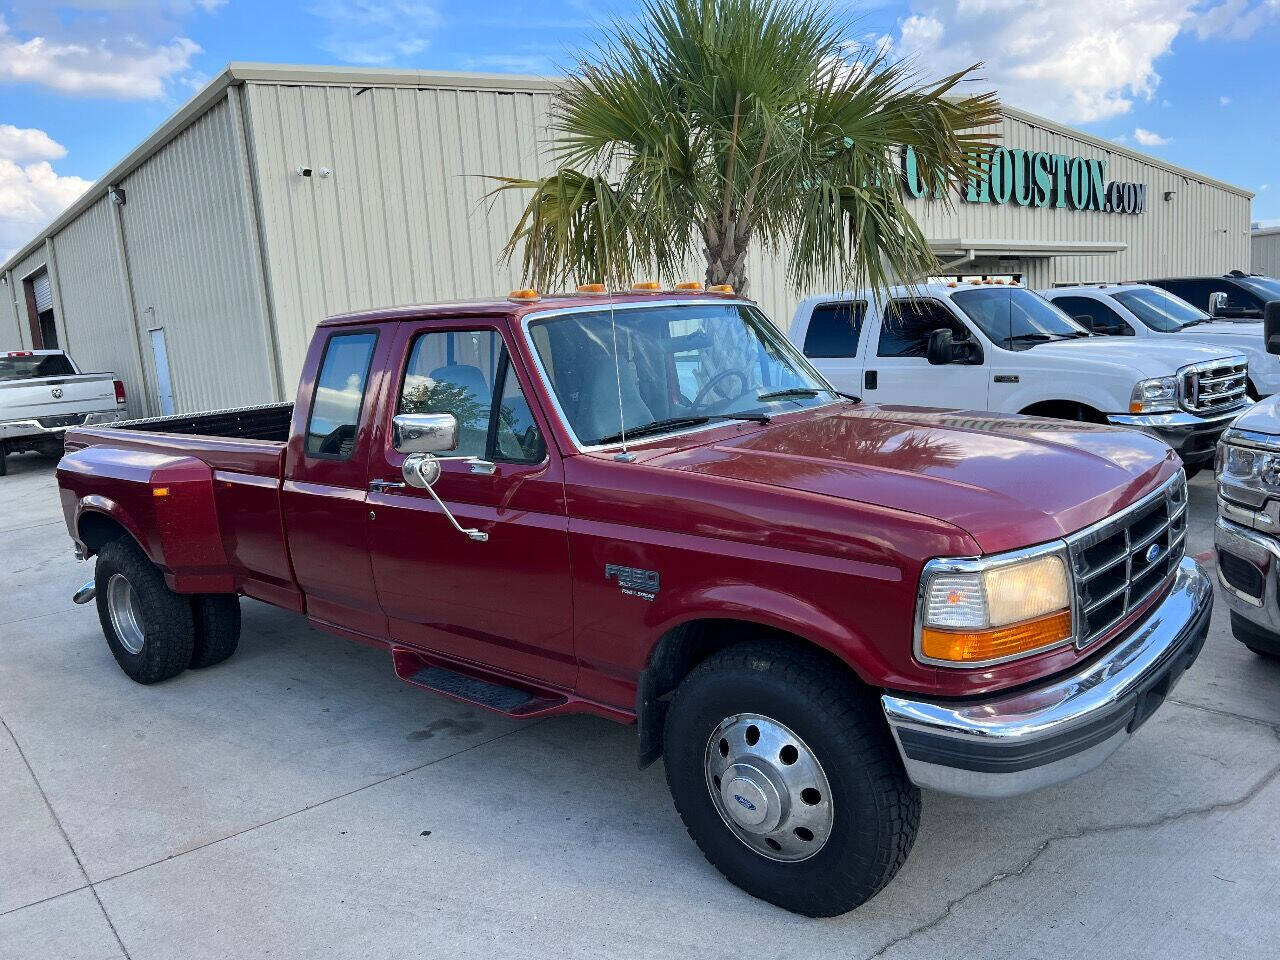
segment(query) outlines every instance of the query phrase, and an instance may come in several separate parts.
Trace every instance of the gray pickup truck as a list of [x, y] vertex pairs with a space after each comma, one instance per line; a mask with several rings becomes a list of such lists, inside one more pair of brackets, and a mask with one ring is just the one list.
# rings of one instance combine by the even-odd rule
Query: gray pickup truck
[[[1225, 592], [1234, 636], [1259, 655], [1280, 659], [1280, 394], [1257, 403], [1235, 421], [1224, 434], [1218, 448], [1216, 464], [1218, 507], [1215, 534], [1219, 578]], [[1280, 355], [1280, 300], [1266, 303], [1264, 319], [1264, 340], [1268, 353]]]
[[61, 456], [63, 435], [68, 427], [112, 422], [125, 419], [126, 399], [124, 384], [112, 373], [83, 373], [67, 353], [58, 350], [0, 352], [0, 477], [7, 473], [7, 454], [34, 451], [53, 456]]

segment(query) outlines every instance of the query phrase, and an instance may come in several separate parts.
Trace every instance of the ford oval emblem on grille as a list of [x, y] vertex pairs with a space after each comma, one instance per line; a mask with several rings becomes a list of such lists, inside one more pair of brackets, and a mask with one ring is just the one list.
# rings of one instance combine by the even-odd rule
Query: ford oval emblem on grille
[[1160, 556], [1161, 548], [1158, 544], [1154, 543], [1150, 545], [1145, 554], [1145, 560], [1148, 564], [1152, 563]]
[[740, 795], [735, 794], [734, 799], [741, 805], [750, 811], [754, 811], [757, 809], [755, 804]]

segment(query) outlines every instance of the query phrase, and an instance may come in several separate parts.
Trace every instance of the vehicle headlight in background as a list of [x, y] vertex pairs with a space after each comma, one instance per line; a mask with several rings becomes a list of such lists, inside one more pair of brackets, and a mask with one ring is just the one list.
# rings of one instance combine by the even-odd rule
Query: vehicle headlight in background
[[998, 557], [979, 560], [933, 560], [926, 566], [922, 579], [917, 652], [922, 661], [957, 667], [982, 665], [1028, 655], [1069, 641], [1074, 635], [1071, 607], [1071, 584], [1064, 553], [1057, 551], [1020, 560]]
[[1178, 381], [1176, 377], [1170, 376], [1137, 381], [1133, 389], [1129, 409], [1130, 414], [1138, 414], [1176, 411], [1178, 404]]
[[1261, 448], [1237, 442], [1236, 438], [1229, 431], [1218, 445], [1215, 467], [1218, 482], [1238, 486], [1265, 493], [1280, 493], [1280, 454]]

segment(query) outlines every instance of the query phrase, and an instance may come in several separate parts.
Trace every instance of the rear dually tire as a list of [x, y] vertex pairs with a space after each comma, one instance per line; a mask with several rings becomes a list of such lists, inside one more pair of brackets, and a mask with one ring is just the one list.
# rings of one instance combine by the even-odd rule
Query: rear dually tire
[[96, 603], [102, 628], [110, 650], [123, 671], [138, 683], [151, 684], [172, 678], [185, 670], [191, 662], [195, 641], [194, 622], [190, 598], [169, 590], [160, 571], [131, 538], [121, 537], [105, 544], [99, 552], [95, 572]]

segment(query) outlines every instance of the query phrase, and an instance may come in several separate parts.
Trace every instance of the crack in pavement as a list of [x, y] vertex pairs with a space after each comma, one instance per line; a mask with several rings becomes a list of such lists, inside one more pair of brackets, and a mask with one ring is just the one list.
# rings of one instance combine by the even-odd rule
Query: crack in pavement
[[[972, 889], [949, 902], [937, 916], [888, 941], [874, 953], [868, 955], [865, 960], [877, 960], [895, 948], [942, 925], [960, 906], [1006, 880], [1022, 878], [1051, 847], [1066, 841], [1127, 831], [1154, 830], [1182, 820], [1240, 808], [1249, 804], [1280, 776], [1279, 762], [1241, 796], [1231, 800], [1221, 801], [1168, 814], [1151, 820], [1098, 826], [1069, 833], [1055, 835], [1043, 840], [1021, 865], [1014, 869], [998, 872]], [[1280, 743], [1280, 729], [1264, 723], [1273, 733]]]
[[[389, 775], [352, 789], [244, 828], [207, 842], [131, 868], [95, 881], [91, 880], [31, 766], [8, 725], [0, 717], [0, 724], [9, 735], [37, 786], [48, 810], [74, 857], [86, 882], [81, 885], [41, 899], [0, 912], [2, 917], [88, 889], [92, 892], [119, 943], [120, 938], [98, 895], [96, 887], [170, 861], [175, 860], [367, 790], [411, 774], [513, 735], [539, 726], [545, 719], [534, 720], [524, 725], [442, 756]], [[128, 952], [120, 941], [121, 949], [129, 960]]]
[[[39, 792], [45, 806], [65, 844], [72, 855], [80, 872], [86, 883], [76, 890], [89, 889], [101, 913], [118, 945], [125, 960], [131, 960], [130, 954], [87, 873], [82, 861], [69, 836], [23, 749], [5, 720], [0, 716], [0, 725], [9, 737]], [[77, 891], [71, 890], [59, 895], [64, 896]]]

